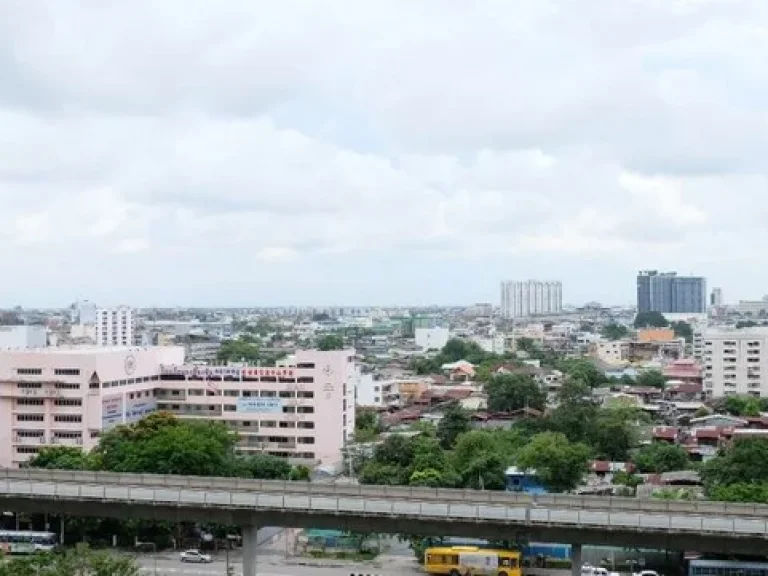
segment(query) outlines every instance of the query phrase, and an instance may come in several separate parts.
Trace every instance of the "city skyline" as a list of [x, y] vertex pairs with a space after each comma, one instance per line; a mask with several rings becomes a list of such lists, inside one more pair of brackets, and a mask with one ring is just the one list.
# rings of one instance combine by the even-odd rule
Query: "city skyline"
[[496, 302], [501, 278], [556, 277], [565, 284], [564, 302], [632, 303], [636, 270], [650, 268], [694, 271], [722, 289], [729, 299], [756, 299], [768, 290], [768, 271], [755, 264], [768, 237], [761, 215], [768, 209], [765, 124], [768, 90], [760, 57], [765, 43], [756, 26], [768, 21], [766, 2], [635, 2], [618, 11], [610, 0], [447, 3], [442, 0], [349, 2], [343, 1], [258, 3], [236, 0], [199, 9], [179, 0], [92, 3], [66, 0], [53, 3], [8, 3], [0, 9], [0, 121], [0, 260], [5, 281], [0, 284], [0, 304], [45, 307], [86, 297], [105, 306], [340, 304], [351, 302], [411, 305]]

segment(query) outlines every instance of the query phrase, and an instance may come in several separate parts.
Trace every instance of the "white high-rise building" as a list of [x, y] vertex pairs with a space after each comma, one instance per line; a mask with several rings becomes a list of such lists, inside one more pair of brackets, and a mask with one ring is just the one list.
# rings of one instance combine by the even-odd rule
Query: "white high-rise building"
[[699, 343], [703, 373], [703, 391], [708, 396], [714, 398], [738, 394], [768, 397], [768, 329], [762, 327], [746, 329], [705, 329], [701, 335]]
[[96, 315], [96, 344], [100, 346], [130, 346], [134, 344], [134, 324], [133, 311], [130, 307], [124, 306], [114, 308], [98, 308]]
[[558, 281], [545, 281], [530, 280], [526, 281], [509, 281], [501, 283], [501, 313], [503, 318], [520, 318], [538, 315], [555, 314], [562, 312], [562, 283]]

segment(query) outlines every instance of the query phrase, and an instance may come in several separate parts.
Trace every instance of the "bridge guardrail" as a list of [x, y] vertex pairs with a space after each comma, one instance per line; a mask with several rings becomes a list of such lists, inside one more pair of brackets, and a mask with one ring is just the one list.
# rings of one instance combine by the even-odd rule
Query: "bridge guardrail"
[[86, 503], [92, 501], [132, 505], [145, 504], [204, 509], [213, 507], [270, 512], [303, 512], [308, 514], [327, 513], [346, 515], [428, 520], [486, 522], [531, 525], [552, 525], [564, 527], [621, 529], [640, 533], [651, 530], [695, 534], [711, 534], [734, 537], [747, 536], [768, 538], [768, 521], [758, 518], [726, 517], [668, 513], [650, 513], [639, 511], [608, 511], [511, 505], [492, 503], [472, 503], [378, 499], [374, 498], [290, 493], [261, 493], [177, 487], [155, 488], [133, 485], [105, 485], [5, 479], [0, 481], [0, 495], [49, 500], [68, 500]]
[[331, 495], [370, 498], [392, 498], [425, 501], [487, 503], [515, 505], [530, 505], [535, 501], [537, 505], [590, 510], [660, 512], [768, 518], [768, 505], [705, 501], [673, 501], [657, 499], [642, 499], [622, 497], [602, 497], [556, 494], [532, 496], [507, 492], [426, 488], [422, 487], [382, 486], [294, 482], [232, 478], [93, 472], [35, 469], [0, 469], [0, 479], [38, 481], [67, 482], [112, 485], [219, 489], [224, 490], [287, 494]]

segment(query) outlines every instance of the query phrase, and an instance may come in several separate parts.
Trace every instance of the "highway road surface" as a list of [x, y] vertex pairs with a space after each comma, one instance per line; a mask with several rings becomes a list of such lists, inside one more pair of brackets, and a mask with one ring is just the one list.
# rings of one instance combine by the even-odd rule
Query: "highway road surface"
[[[370, 565], [347, 563], [343, 563], [330, 567], [307, 566], [275, 563], [273, 558], [265, 557], [263, 563], [257, 563], [257, 575], [262, 576], [348, 576], [352, 574], [359, 574], [375, 576], [414, 576], [423, 573], [414, 565], [396, 565], [377, 568]], [[148, 576], [226, 576], [226, 565], [223, 557], [218, 557], [210, 564], [188, 564], [182, 563], [175, 557], [162, 554], [155, 557], [151, 555], [142, 556], [138, 559], [143, 573]], [[231, 564], [235, 569], [234, 573], [240, 576], [242, 569], [240, 558], [232, 559]]]

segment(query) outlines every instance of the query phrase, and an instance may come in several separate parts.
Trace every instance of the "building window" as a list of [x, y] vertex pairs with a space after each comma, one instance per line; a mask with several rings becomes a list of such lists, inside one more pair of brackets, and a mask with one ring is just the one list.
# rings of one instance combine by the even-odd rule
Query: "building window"
[[236, 411], [236, 406], [232, 405], [224, 405], [224, 411]]
[[294, 393], [291, 391], [280, 391], [279, 394], [279, 398], [287, 399], [294, 398]]
[[43, 399], [21, 398], [16, 401], [17, 406], [42, 406], [44, 403]]
[[298, 407], [297, 412], [300, 413], [307, 414], [314, 413], [314, 407], [310, 406], [302, 406]]
[[297, 383], [314, 383], [314, 377], [300, 377], [298, 378], [297, 379]]
[[44, 422], [44, 414], [18, 414], [15, 419], [20, 422]]
[[54, 375], [61, 376], [79, 376], [80, 374], [80, 370], [78, 369], [54, 369]]
[[237, 390], [225, 390], [224, 392], [224, 396], [231, 397], [238, 397], [239, 395], [239, 391]]
[[82, 422], [82, 415], [54, 415], [54, 422], [67, 423], [77, 423]]
[[42, 375], [42, 368], [17, 368], [16, 371], [17, 375], [33, 376], [38, 375]]
[[315, 367], [315, 363], [310, 362], [308, 363], [297, 363], [296, 368], [301, 369], [314, 369]]
[[40, 383], [19, 382], [17, 385], [19, 389], [40, 389], [42, 388], [42, 384]]
[[58, 399], [53, 403], [57, 406], [82, 406], [82, 399]]
[[297, 427], [301, 429], [314, 429], [315, 427], [314, 422], [298, 422]]
[[260, 394], [261, 397], [268, 398], [273, 398], [277, 397], [277, 393], [276, 391], [262, 390]]
[[297, 439], [297, 443], [302, 444], [315, 444], [315, 438], [313, 437], [300, 437]]
[[283, 406], [282, 408], [282, 412], [285, 413], [296, 413], [296, 408], [293, 406]]
[[56, 389], [77, 390], [80, 389], [80, 384], [68, 383], [56, 383], [55, 386]]
[[279, 421], [279, 428], [281, 428], [285, 429], [292, 428], [291, 429], [296, 427], [296, 423], [294, 422], [281, 421], [280, 423]]
[[275, 428], [278, 422], [274, 421], [261, 421], [260, 425], [261, 425], [262, 428]]
[[310, 399], [314, 398], [314, 392], [312, 391], [300, 391], [296, 393], [298, 398]]
[[40, 447], [25, 446], [17, 446], [16, 448], [16, 452], [20, 454], [36, 454], [40, 451]]

